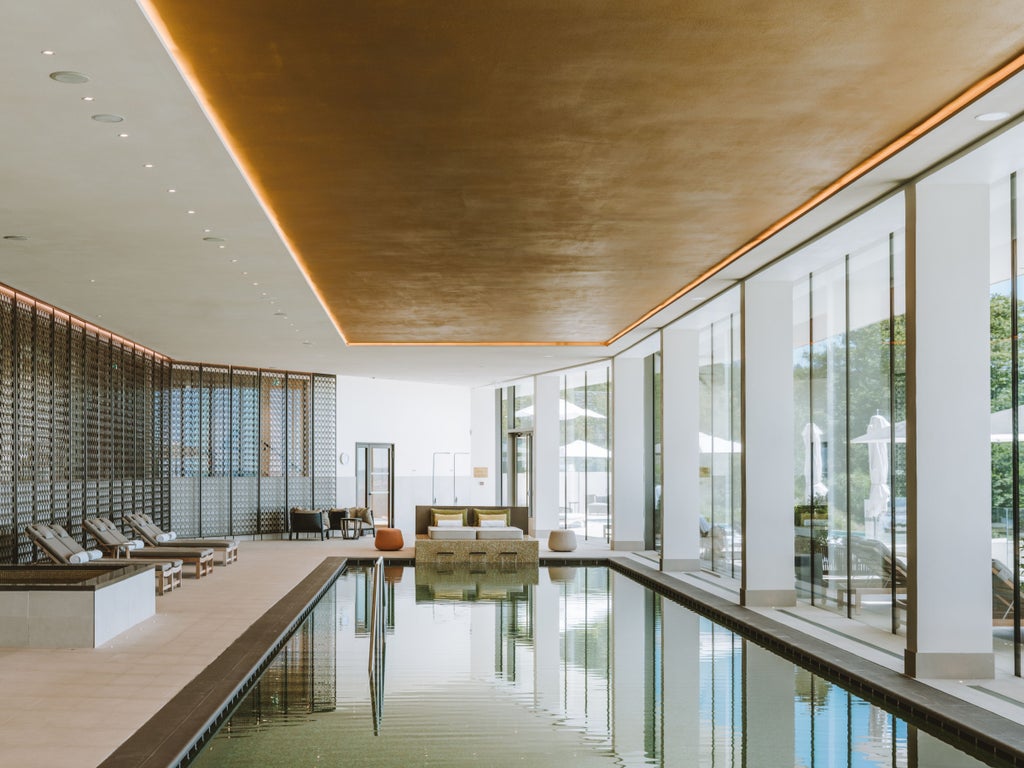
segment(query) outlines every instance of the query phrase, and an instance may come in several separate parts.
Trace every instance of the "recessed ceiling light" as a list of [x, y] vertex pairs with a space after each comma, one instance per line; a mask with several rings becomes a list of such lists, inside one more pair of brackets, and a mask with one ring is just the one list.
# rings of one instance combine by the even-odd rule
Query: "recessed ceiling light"
[[81, 84], [89, 82], [89, 77], [81, 73], [72, 71], [57, 71], [50, 73], [49, 76], [52, 80], [67, 84]]
[[267, 292], [262, 292], [261, 295], [262, 297], [266, 297], [268, 295]]
[[94, 283], [97, 281], [94, 279], [90, 279], [90, 283]]
[[224, 249], [227, 247], [223, 244], [218, 246], [219, 249]]
[[46, 49], [48, 50], [42, 50], [41, 53], [43, 55], [50, 56], [54, 55], [55, 52], [52, 50]]
[[238, 259], [236, 258], [232, 259], [231, 258], [231, 263], [237, 263], [238, 261]]
[[121, 116], [113, 114], [101, 113], [92, 115], [92, 120], [103, 123], [118, 123], [123, 122], [124, 118]]
[[225, 242], [224, 238], [213, 236], [208, 236], [203, 238], [204, 242], [221, 243]]
[[172, 194], [177, 192], [175, 188], [170, 188], [166, 190], [168, 191], [167, 192]]
[[82, 97], [82, 100], [86, 102], [90, 102], [94, 101], [94, 97], [92, 96], [86, 96]]
[[259, 285], [259, 282], [253, 282], [252, 285], [256, 287], [260, 286]]
[[154, 164], [150, 163], [145, 163], [143, 167], [149, 169], [150, 169], [154, 167]]
[[4, 240], [13, 241], [27, 241], [29, 238], [23, 235], [4, 235], [3, 238]]
[[130, 135], [128, 133], [122, 132], [120, 133], [119, 133], [116, 135], [120, 138], [126, 138]]
[[212, 231], [210, 228], [204, 228], [203, 231], [204, 233], [208, 233]]
[[196, 213], [196, 211], [191, 209], [189, 209], [188, 211], [187, 209], [187, 214], [189, 214], [191, 215]]
[[994, 112], [989, 112], [976, 115], [975, 120], [982, 122], [997, 122], [1009, 118], [1011, 114], [1001, 111], [996, 111]]

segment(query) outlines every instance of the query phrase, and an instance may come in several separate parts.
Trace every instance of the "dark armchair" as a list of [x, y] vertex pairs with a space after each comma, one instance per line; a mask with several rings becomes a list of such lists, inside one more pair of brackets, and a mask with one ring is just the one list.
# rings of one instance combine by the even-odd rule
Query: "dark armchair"
[[289, 540], [297, 533], [318, 533], [323, 541], [328, 527], [322, 512], [318, 510], [301, 509], [296, 507], [291, 509], [289, 513]]

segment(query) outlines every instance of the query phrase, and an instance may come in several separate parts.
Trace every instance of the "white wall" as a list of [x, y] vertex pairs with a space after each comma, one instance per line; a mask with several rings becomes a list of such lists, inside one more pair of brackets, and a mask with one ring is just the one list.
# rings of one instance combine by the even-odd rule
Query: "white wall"
[[396, 526], [402, 529], [407, 542], [414, 539], [414, 505], [431, 503], [434, 452], [468, 453], [470, 449], [471, 390], [467, 387], [340, 376], [337, 380], [337, 452], [350, 454], [349, 464], [338, 466], [338, 506], [352, 506], [355, 502], [355, 443], [360, 442], [393, 443], [395, 448], [395, 492], [394, 505]]
[[471, 467], [486, 470], [486, 477], [473, 477], [472, 482], [469, 503], [483, 506], [496, 504], [498, 484], [497, 421], [496, 396], [494, 387], [483, 387], [472, 390], [472, 446]]

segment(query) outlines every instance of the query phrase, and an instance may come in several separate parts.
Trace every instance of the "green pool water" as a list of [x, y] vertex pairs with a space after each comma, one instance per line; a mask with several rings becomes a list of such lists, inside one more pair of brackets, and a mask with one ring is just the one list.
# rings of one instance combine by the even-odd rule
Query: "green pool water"
[[371, 664], [372, 572], [351, 568], [322, 599], [231, 717], [192, 763], [199, 766], [629, 766], [731, 767], [978, 766], [983, 764], [904, 721], [606, 568], [545, 568], [493, 573], [388, 567], [383, 575], [384, 609], [379, 613], [384, 640]]

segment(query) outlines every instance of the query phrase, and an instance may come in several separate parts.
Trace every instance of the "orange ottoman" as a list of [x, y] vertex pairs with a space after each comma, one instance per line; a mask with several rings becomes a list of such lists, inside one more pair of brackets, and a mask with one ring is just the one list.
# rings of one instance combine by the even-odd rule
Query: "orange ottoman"
[[391, 551], [403, 549], [404, 544], [403, 536], [401, 529], [382, 527], [377, 529], [375, 539], [375, 546], [377, 550]]

